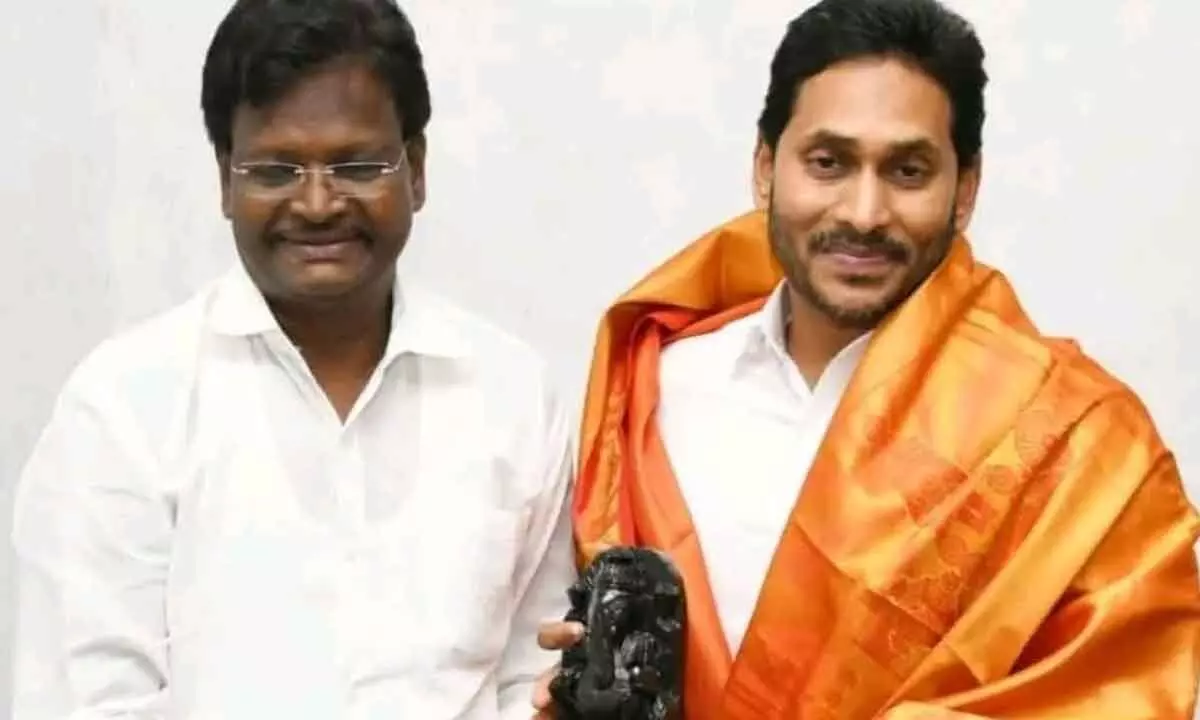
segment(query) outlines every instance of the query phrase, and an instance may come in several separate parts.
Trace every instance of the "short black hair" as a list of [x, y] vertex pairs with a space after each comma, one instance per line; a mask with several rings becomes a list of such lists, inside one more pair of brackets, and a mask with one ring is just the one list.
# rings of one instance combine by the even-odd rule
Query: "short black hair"
[[840, 62], [871, 56], [894, 57], [914, 65], [939, 84], [949, 97], [952, 110], [951, 136], [960, 169], [975, 164], [981, 148], [984, 117], [984, 92], [988, 79], [984, 67], [984, 50], [971, 24], [936, 0], [823, 0], [791, 21], [771, 63], [769, 87], [758, 123], [760, 139], [774, 151], [791, 116], [795, 99], [803, 82]]
[[431, 114], [431, 101], [423, 59], [412, 24], [393, 0], [237, 0], [216, 30], [206, 56], [202, 80], [201, 103], [208, 137], [218, 155], [228, 155], [231, 151], [234, 113], [244, 103], [259, 109], [279, 99], [301, 79], [340, 59], [363, 59], [390, 89], [406, 140], [423, 134]]

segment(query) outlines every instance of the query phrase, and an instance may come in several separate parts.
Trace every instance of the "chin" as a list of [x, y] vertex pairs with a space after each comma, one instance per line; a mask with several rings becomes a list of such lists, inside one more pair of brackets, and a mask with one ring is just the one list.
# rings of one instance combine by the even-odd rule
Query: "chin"
[[895, 293], [866, 288], [848, 287], [839, 284], [838, 288], [818, 287], [816, 293], [815, 304], [820, 311], [837, 325], [844, 328], [865, 330], [872, 328], [884, 319], [898, 304]]
[[334, 300], [352, 295], [358, 290], [359, 286], [350, 284], [310, 284], [297, 286], [291, 294], [295, 297], [317, 301], [326, 300]]
[[829, 307], [824, 311], [834, 325], [842, 329], [867, 331], [872, 329], [884, 319], [888, 313], [888, 308], [879, 306], [864, 307], [856, 306]]
[[289, 296], [298, 299], [306, 299], [318, 301], [325, 300], [331, 300], [352, 295], [359, 291], [366, 285], [365, 278], [360, 275], [323, 274], [316, 276], [311, 275], [286, 278], [282, 284]]
[[817, 294], [827, 304], [852, 311], [867, 311], [873, 308], [887, 305], [896, 294], [888, 282], [887, 287], [876, 284], [866, 285], [836, 281], [831, 282], [819, 283], [814, 286]]

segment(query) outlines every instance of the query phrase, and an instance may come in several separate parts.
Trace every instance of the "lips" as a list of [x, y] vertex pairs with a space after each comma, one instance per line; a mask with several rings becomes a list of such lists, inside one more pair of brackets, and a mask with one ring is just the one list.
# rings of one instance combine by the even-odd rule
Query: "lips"
[[342, 232], [334, 234], [308, 235], [285, 235], [281, 238], [286, 243], [303, 246], [317, 247], [344, 244], [355, 242], [360, 242], [364, 239], [359, 234], [352, 232]]
[[859, 248], [840, 248], [829, 251], [829, 254], [838, 255], [858, 259], [888, 259], [887, 253], [881, 250], [871, 250]]
[[871, 276], [882, 276], [890, 272], [899, 262], [893, 255], [882, 248], [840, 247], [821, 253], [837, 273], [862, 277]]
[[826, 254], [836, 255], [864, 259], [877, 259], [898, 262], [904, 261], [905, 257], [904, 251], [898, 248], [880, 244], [839, 244], [821, 249]]
[[839, 251], [835, 251], [827, 254], [831, 257], [841, 261], [856, 263], [862, 263], [881, 264], [895, 262], [886, 253], [854, 253]]
[[277, 241], [279, 248], [292, 255], [302, 262], [309, 263], [335, 263], [348, 262], [361, 254], [366, 243], [363, 235], [350, 231], [343, 232], [312, 234], [284, 234], [279, 236]]

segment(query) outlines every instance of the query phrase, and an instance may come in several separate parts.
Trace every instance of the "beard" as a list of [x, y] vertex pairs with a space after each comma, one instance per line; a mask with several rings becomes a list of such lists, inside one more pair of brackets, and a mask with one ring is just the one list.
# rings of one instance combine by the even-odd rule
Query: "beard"
[[[944, 228], [925, 241], [907, 244], [880, 231], [862, 233], [847, 225], [811, 233], [805, 242], [803, 254], [782, 228], [777, 216], [772, 191], [768, 207], [768, 232], [774, 255], [782, 266], [788, 285], [801, 298], [840, 329], [863, 331], [872, 330], [910, 297], [940, 264], [948, 252], [956, 232], [955, 222], [956, 206], [952, 204]], [[897, 289], [869, 305], [841, 305], [814, 281], [809, 259], [815, 256], [840, 251], [852, 251], [878, 254], [906, 268], [903, 282]], [[854, 284], [855, 278], [844, 278], [847, 284]]]

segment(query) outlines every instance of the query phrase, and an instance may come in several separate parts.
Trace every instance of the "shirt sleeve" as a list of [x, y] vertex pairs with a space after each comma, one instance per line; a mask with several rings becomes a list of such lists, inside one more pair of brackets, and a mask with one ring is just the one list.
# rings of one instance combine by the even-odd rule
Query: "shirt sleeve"
[[533, 714], [532, 693], [537, 678], [558, 660], [558, 654], [541, 650], [536, 643], [537, 629], [543, 622], [561, 620], [568, 608], [567, 589], [576, 579], [570, 507], [574, 470], [570, 427], [565, 410], [555, 395], [547, 399], [540, 448], [533, 455], [532, 466], [541, 489], [534, 499], [518, 559], [515, 579], [517, 603], [508, 642], [502, 657], [498, 674], [500, 717], [506, 720], [514, 719], [527, 720]]
[[98, 720], [103, 718], [164, 717], [169, 686], [164, 595], [173, 526], [173, 507], [154, 487], [155, 463], [128, 416], [107, 397], [102, 384], [73, 378], [68, 384], [19, 479], [15, 494], [12, 542], [15, 551], [17, 592], [12, 720]]

